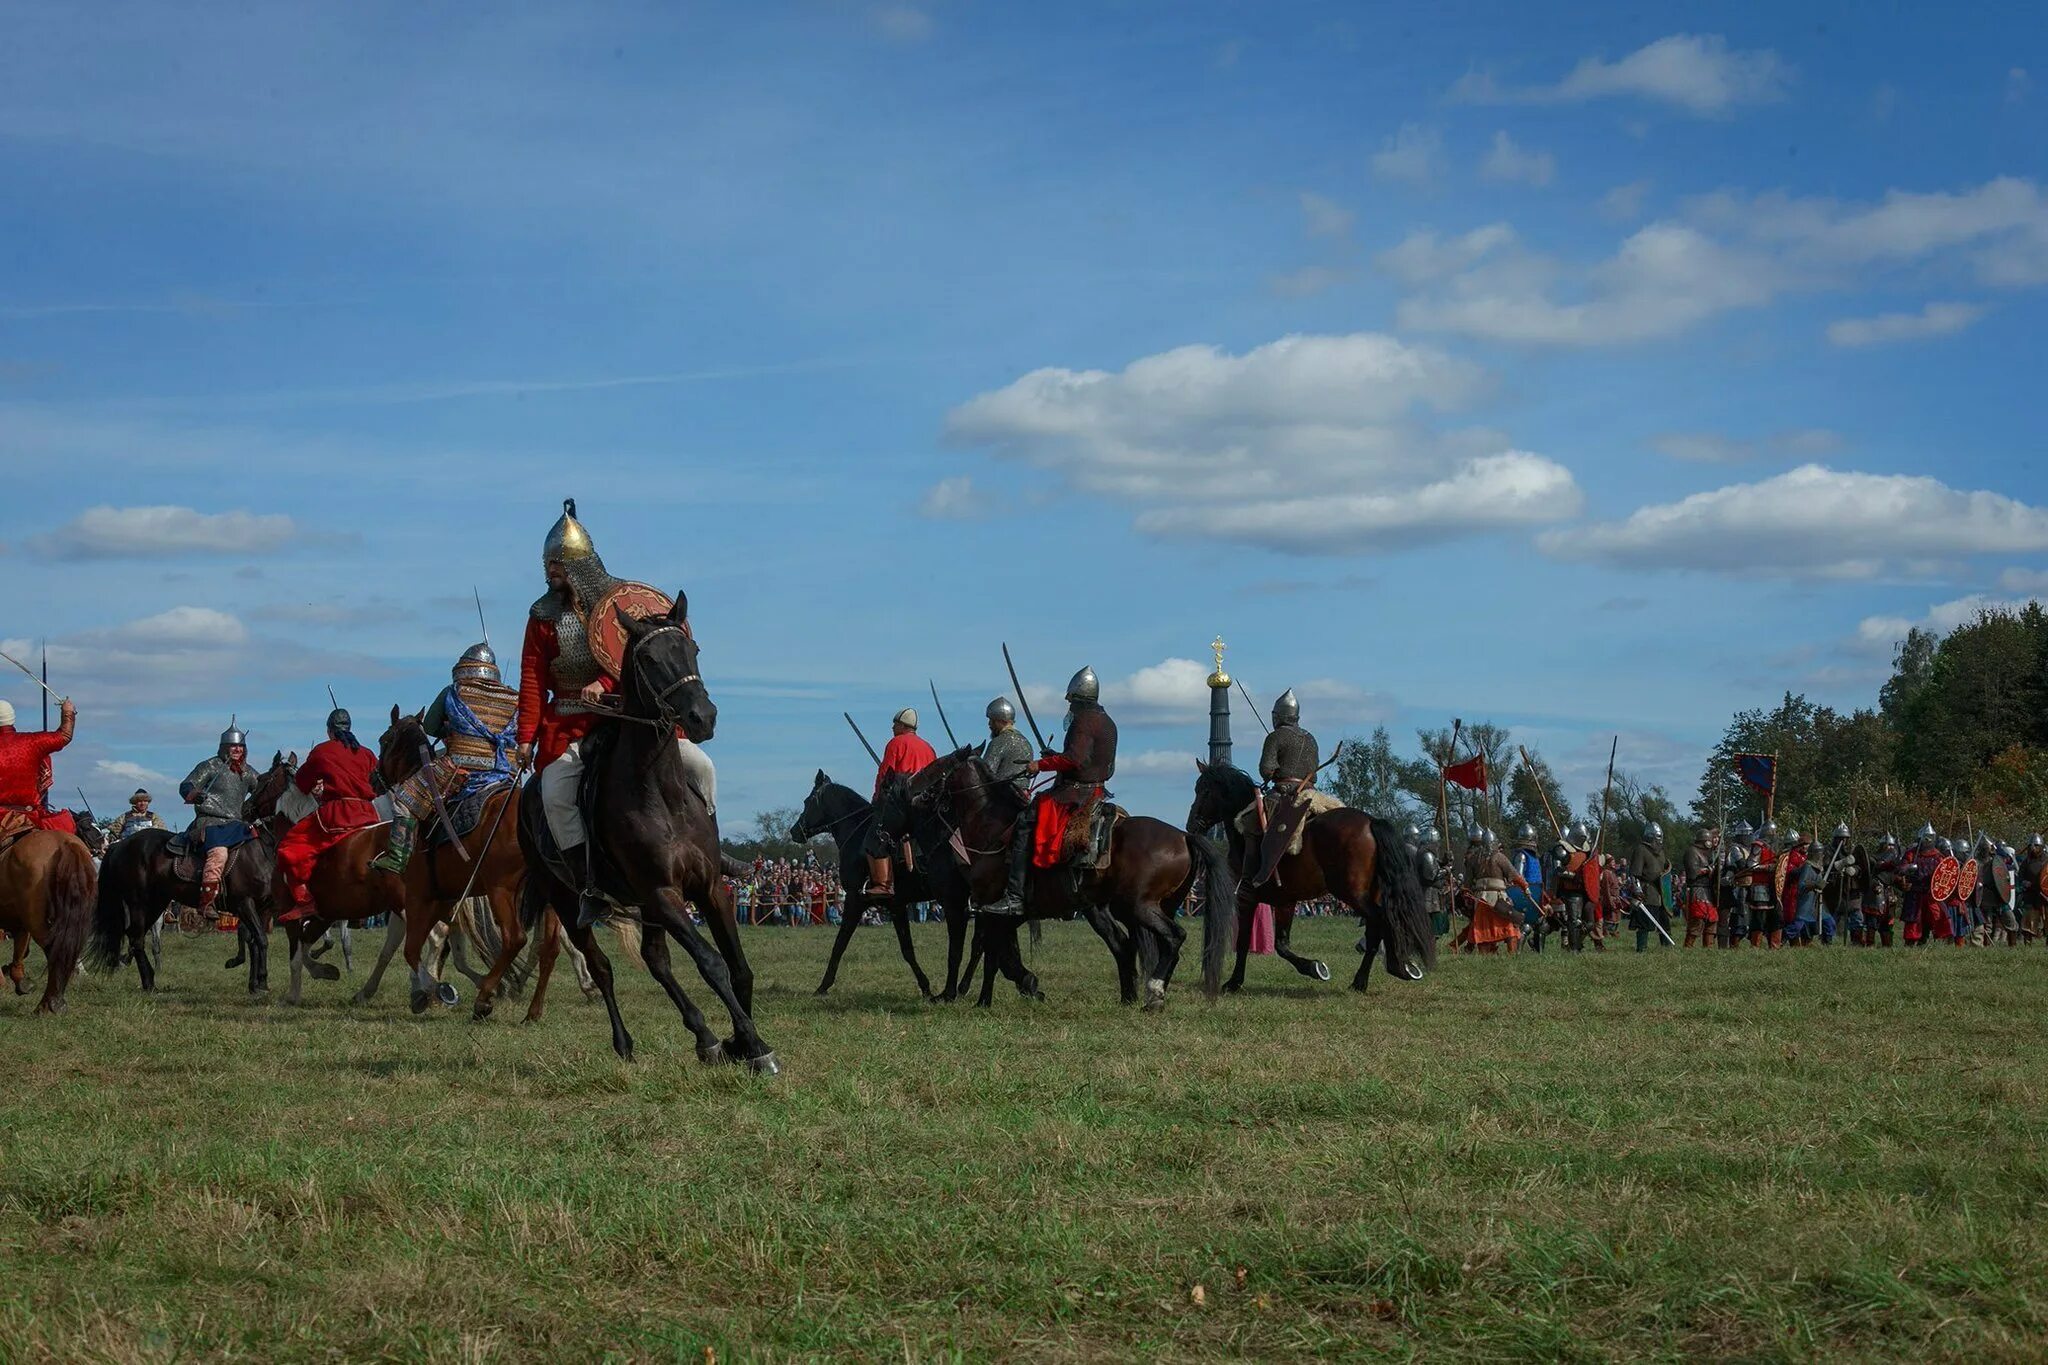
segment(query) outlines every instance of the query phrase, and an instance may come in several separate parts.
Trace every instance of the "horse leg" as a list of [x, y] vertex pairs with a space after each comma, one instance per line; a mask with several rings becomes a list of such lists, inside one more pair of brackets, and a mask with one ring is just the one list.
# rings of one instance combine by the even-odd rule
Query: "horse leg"
[[1144, 1008], [1149, 1011], [1164, 1009], [1166, 993], [1176, 967], [1186, 935], [1185, 930], [1158, 905], [1141, 901], [1135, 908], [1134, 916], [1141, 929], [1157, 947], [1156, 957], [1147, 973]]
[[982, 931], [986, 950], [981, 991], [976, 1003], [976, 1008], [989, 1008], [992, 1004], [993, 989], [999, 962], [1007, 962], [1006, 953], [1014, 952], [1016, 931], [1014, 919], [1008, 916], [984, 918]]
[[392, 959], [403, 945], [406, 932], [406, 917], [401, 913], [395, 912], [387, 916], [385, 937], [377, 959], [368, 977], [352, 999], [357, 1004], [367, 1003], [378, 992], [382, 977]]
[[485, 894], [499, 936], [499, 951], [489, 971], [477, 985], [477, 995], [472, 1017], [480, 1021], [490, 1014], [497, 989], [525, 944], [526, 934], [520, 920], [517, 898], [507, 888], [495, 887]]
[[943, 1003], [951, 1003], [958, 999], [960, 980], [959, 969], [967, 934], [970, 909], [964, 897], [957, 905], [947, 907], [948, 960], [945, 990], [936, 998]]
[[[424, 1013], [429, 1005], [442, 996], [444, 986], [426, 964], [426, 950], [434, 933], [443, 927], [431, 915], [425, 906], [413, 908], [413, 912], [407, 916], [404, 951], [411, 978], [410, 1009], [416, 1015]], [[435, 944], [436, 948], [446, 946], [444, 941]]]
[[[728, 1047], [754, 1071], [773, 1075], [780, 1069], [773, 1053], [758, 1036], [750, 1015], [735, 989], [733, 975], [725, 959], [708, 943], [690, 919], [684, 896], [673, 887], [663, 887], [655, 893], [662, 926], [674, 935], [694, 961], [700, 973], [728, 1011], [735, 1031]], [[723, 916], [714, 921], [712, 898], [708, 894], [698, 906], [714, 924], [724, 924]]]
[[846, 950], [855, 931], [859, 926], [867, 908], [866, 898], [862, 893], [849, 889], [837, 935], [832, 948], [825, 974], [815, 992], [819, 997], [828, 994], [834, 983], [841, 959]]
[[308, 959], [308, 938], [302, 931], [303, 921], [290, 923], [285, 926], [288, 946], [289, 974], [289, 984], [282, 1003], [288, 1006], [297, 1006], [301, 1001], [304, 972]]
[[335, 927], [331, 924], [322, 924], [320, 934], [305, 936], [306, 949], [305, 958], [306, 971], [316, 980], [325, 981], [340, 980], [341, 972], [336, 966], [318, 960], [321, 955], [332, 950], [333, 944], [329, 937]]
[[930, 983], [917, 960], [909, 925], [909, 907], [900, 897], [892, 908], [891, 915], [900, 951], [904, 959], [911, 969], [921, 997], [928, 1000], [932, 998]]
[[561, 949], [562, 925], [552, 911], [544, 911], [541, 935], [537, 951], [537, 975], [528, 1010], [524, 1023], [537, 1023], [542, 1017], [548, 984]]
[[965, 994], [971, 990], [975, 973], [984, 956], [984, 936], [987, 931], [984, 918], [976, 913], [964, 969], [958, 975], [958, 994]]
[[1222, 985], [1221, 991], [1225, 993], [1237, 993], [1242, 989], [1255, 918], [1255, 907], [1247, 913], [1240, 905], [1240, 912], [1237, 916], [1235, 969], [1232, 974]]
[[25, 931], [14, 934], [12, 960], [6, 971], [16, 995], [26, 995], [29, 991], [26, 976], [25, 963], [32, 937]]
[[1373, 961], [1381, 945], [1381, 936], [1368, 920], [1358, 944], [1359, 949], [1362, 955], [1358, 970], [1350, 984], [1350, 989], [1362, 993], [1366, 992], [1368, 980]]
[[557, 891], [550, 894], [549, 903], [571, 942], [581, 954], [606, 1007], [611, 1027], [614, 1051], [622, 1060], [632, 1061], [634, 1042], [626, 1029], [617, 1004], [612, 966], [598, 946], [593, 927], [579, 929], [574, 927], [578, 907], [573, 895], [564, 896]]
[[268, 996], [268, 928], [260, 905], [247, 898], [241, 898], [234, 912], [237, 916], [238, 938], [244, 938], [248, 957], [248, 987], [251, 1000]]
[[701, 1011], [682, 989], [674, 974], [668, 946], [668, 934], [658, 926], [649, 925], [642, 941], [642, 955], [649, 971], [681, 1013], [686, 1025], [696, 1038], [696, 1056], [701, 1063], [712, 1064], [727, 1061], [722, 1044], [708, 1025]]
[[127, 937], [129, 952], [136, 964], [144, 993], [153, 993], [156, 988], [156, 966], [161, 962], [161, 912], [152, 925], [139, 923], [137, 915], [131, 909]]
[[1330, 981], [1331, 975], [1328, 966], [1321, 961], [1304, 957], [1294, 952], [1291, 947], [1291, 931], [1297, 906], [1289, 904], [1272, 904], [1275, 932], [1275, 953], [1302, 975], [1320, 981]]
[[754, 974], [738, 935], [736, 897], [722, 879], [713, 882], [701, 898], [695, 900], [718, 953], [723, 960], [732, 979], [734, 994], [750, 1018], [753, 1011]]

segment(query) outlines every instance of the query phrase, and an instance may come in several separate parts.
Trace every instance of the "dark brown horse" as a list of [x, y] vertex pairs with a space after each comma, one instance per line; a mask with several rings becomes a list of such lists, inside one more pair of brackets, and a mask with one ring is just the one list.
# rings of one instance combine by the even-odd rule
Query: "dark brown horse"
[[[113, 844], [102, 863], [88, 959], [94, 970], [112, 973], [121, 965], [123, 940], [128, 943], [146, 992], [155, 990], [155, 973], [144, 938], [172, 901], [196, 906], [201, 900], [197, 854], [180, 861], [167, 852], [174, 833], [168, 830], [142, 830]], [[283, 832], [278, 806], [297, 771], [296, 757], [277, 752], [246, 806], [242, 818], [251, 825], [256, 836], [235, 849], [215, 906], [236, 917], [241, 954], [247, 957], [249, 995], [259, 997], [268, 992], [268, 934], [277, 843]]]
[[[1339, 809], [1315, 816], [1303, 831], [1303, 851], [1282, 857], [1270, 879], [1249, 891], [1253, 898], [1273, 906], [1276, 947], [1283, 958], [1306, 976], [1328, 980], [1325, 965], [1293, 954], [1288, 943], [1297, 904], [1330, 894], [1356, 913], [1364, 930], [1358, 945], [1362, 958], [1350, 988], [1364, 992], [1374, 957], [1383, 949], [1389, 974], [1416, 981], [1434, 964], [1435, 945], [1418, 876], [1398, 831], [1387, 821], [1357, 810]], [[1225, 827], [1232, 866], [1244, 866], [1245, 836], [1235, 827], [1236, 816], [1252, 803], [1257, 788], [1250, 775], [1232, 766], [1198, 762], [1199, 774], [1187, 824], [1190, 831]], [[1241, 916], [1235, 970], [1225, 989], [1234, 991], [1242, 986], [1251, 927], [1251, 916]]]
[[[698, 646], [687, 626], [687, 598], [679, 592], [668, 616], [640, 620], [619, 614], [626, 638], [619, 687], [624, 712], [583, 740], [590, 842], [597, 855], [600, 887], [618, 904], [638, 909], [643, 923], [642, 953], [649, 970], [682, 1014], [702, 1062], [735, 1061], [766, 1075], [780, 1070], [774, 1054], [758, 1035], [751, 1016], [753, 975], [740, 946], [734, 892], [725, 882], [716, 820], [692, 785], [673, 736], [679, 731], [699, 744], [712, 738], [717, 713], [700, 676]], [[521, 914], [530, 930], [550, 905], [567, 927], [576, 924], [577, 898], [572, 871], [562, 867], [541, 807], [538, 782], [530, 782], [521, 801], [519, 833], [530, 871]], [[681, 944], [730, 1015], [735, 1033], [721, 1042], [675, 979], [667, 944], [671, 937]], [[606, 1002], [616, 1054], [630, 1060], [634, 1044], [618, 1010], [612, 968], [589, 928], [568, 928]], [[717, 946], [706, 943], [689, 913], [692, 905], [701, 913]]]
[[13, 939], [13, 959], [5, 970], [16, 994], [28, 993], [24, 961], [31, 941], [44, 950], [47, 974], [37, 1013], [53, 1013], [64, 1008], [65, 992], [74, 973], [91, 924], [95, 875], [87, 846], [76, 836], [53, 830], [32, 830], [0, 850], [0, 928]]
[[[1109, 866], [1074, 876], [1065, 868], [1034, 870], [1027, 880], [1025, 917], [979, 915], [978, 945], [988, 955], [978, 1006], [989, 1006], [998, 969], [1028, 992], [1016, 932], [1022, 920], [1084, 916], [1110, 949], [1118, 967], [1120, 998], [1127, 1004], [1138, 1002], [1142, 974], [1146, 1010], [1161, 1009], [1186, 936], [1174, 915], [1186, 902], [1199, 874], [1206, 874], [1203, 956], [1204, 990], [1213, 997], [1219, 986], [1223, 959], [1234, 930], [1234, 879], [1220, 849], [1201, 834], [1185, 832], [1148, 816], [1124, 818], [1112, 831]], [[1020, 809], [1008, 784], [996, 782], [969, 746], [940, 758], [909, 779], [906, 804], [913, 817], [926, 814], [959, 833], [972, 859], [968, 872], [975, 902], [985, 904], [1001, 895], [1006, 854]]]

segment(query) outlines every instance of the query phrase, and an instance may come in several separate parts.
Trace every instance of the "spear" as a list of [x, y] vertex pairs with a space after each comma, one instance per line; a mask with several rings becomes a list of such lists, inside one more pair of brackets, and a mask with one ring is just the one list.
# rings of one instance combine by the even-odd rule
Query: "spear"
[[1235, 678], [1236, 685], [1246, 701], [1254, 718], [1261, 726], [1263, 731], [1270, 734], [1270, 728], [1267, 724], [1256, 703], [1251, 696], [1240, 678]]
[[1528, 773], [1537, 790], [1547, 815], [1560, 839], [1563, 835], [1563, 829], [1548, 799], [1547, 792], [1525, 746], [1517, 746], [1524, 765], [1524, 771]]
[[1618, 753], [1618, 733], [1611, 746], [1610, 759], [1607, 771], [1606, 785], [1603, 791], [1599, 829], [1593, 850], [1597, 853], [1604, 845], [1604, 833], [1609, 807], [1616, 754]]

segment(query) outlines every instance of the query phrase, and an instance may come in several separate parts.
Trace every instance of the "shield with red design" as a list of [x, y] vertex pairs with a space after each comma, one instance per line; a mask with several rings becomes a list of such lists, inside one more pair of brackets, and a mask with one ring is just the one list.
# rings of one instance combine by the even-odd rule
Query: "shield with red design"
[[1600, 859], [1587, 854], [1579, 870], [1587, 901], [1590, 906], [1597, 908], [1601, 905], [1602, 883], [1602, 869]]
[[1935, 867], [1930, 879], [1930, 893], [1936, 901], [1948, 901], [1955, 893], [1961, 872], [1959, 862], [1952, 856], [1944, 856]]
[[1979, 865], [1975, 859], [1960, 863], [1956, 892], [1957, 899], [1968, 900], [1975, 891], [1980, 875]]
[[1777, 900], [1782, 904], [1785, 898], [1785, 884], [1792, 865], [1790, 857], [1786, 856], [1777, 859], [1774, 865], [1772, 877], [1772, 887]]
[[627, 645], [625, 628], [618, 618], [620, 612], [638, 620], [667, 614], [673, 606], [672, 600], [652, 586], [629, 581], [621, 583], [605, 594], [590, 613], [586, 626], [591, 654], [614, 680], [620, 676]]

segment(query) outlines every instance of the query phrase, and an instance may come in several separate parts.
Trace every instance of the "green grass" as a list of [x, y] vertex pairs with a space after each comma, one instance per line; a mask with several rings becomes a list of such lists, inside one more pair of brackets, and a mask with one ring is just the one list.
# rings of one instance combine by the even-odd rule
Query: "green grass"
[[[723, 1359], [1256, 1357], [2041, 1359], [2048, 1347], [2048, 1050], [2039, 1039], [2048, 953], [1944, 949], [1450, 960], [1420, 986], [1376, 980], [1367, 999], [1254, 958], [1251, 991], [1211, 1009], [1183, 986], [1158, 1017], [1116, 1006], [1108, 959], [1083, 927], [1051, 927], [1035, 965], [1053, 999], [1034, 1007], [1004, 987], [994, 1011], [917, 1004], [887, 931], [864, 931], [830, 1000], [811, 998], [830, 940], [822, 930], [752, 930], [760, 1023], [786, 1068], [773, 1082], [697, 1065], [679, 1018], [642, 973], [622, 972], [639, 1061], [613, 1060], [601, 1014], [561, 975], [545, 1023], [407, 1015], [399, 978], [368, 1008], [343, 1004], [348, 984], [309, 983], [306, 1007], [246, 1004], [220, 938], [172, 940], [162, 996], [143, 999], [130, 977], [81, 981], [63, 1018], [32, 1020], [33, 997], [0, 1001], [10, 1065], [0, 1113], [0, 1359], [621, 1358]], [[1313, 921], [1298, 936], [1344, 979], [1354, 963], [1349, 924]], [[944, 952], [936, 927], [918, 935], [927, 967]]]

